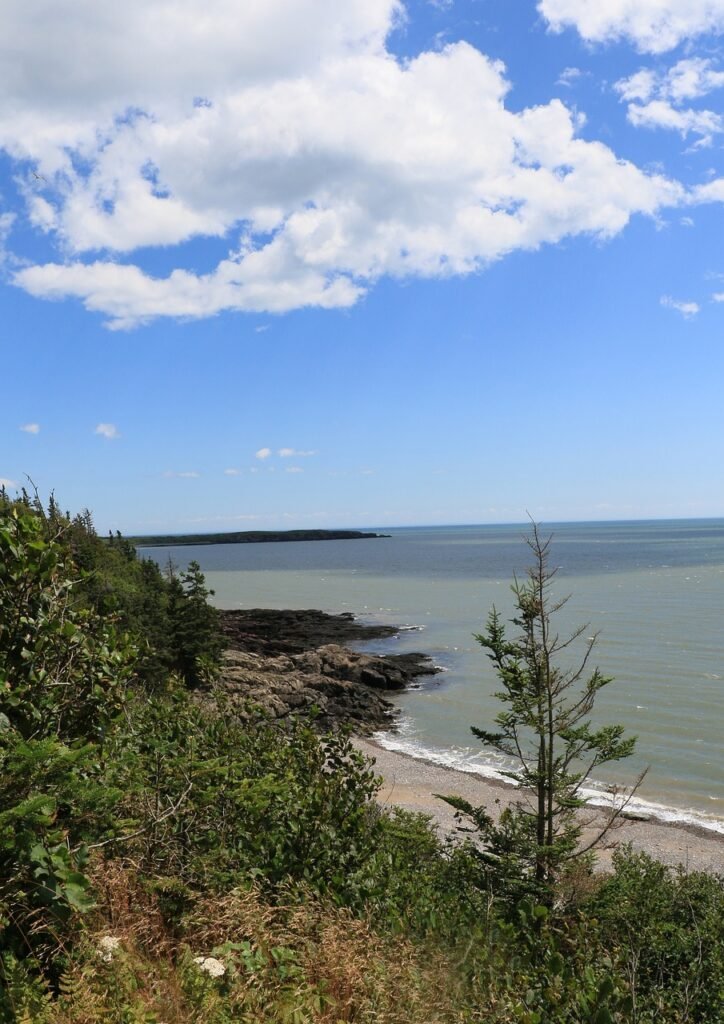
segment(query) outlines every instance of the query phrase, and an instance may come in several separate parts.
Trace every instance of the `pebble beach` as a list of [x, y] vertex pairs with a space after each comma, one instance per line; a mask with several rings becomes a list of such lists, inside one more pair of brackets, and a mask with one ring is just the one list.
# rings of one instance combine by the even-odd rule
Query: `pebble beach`
[[[459, 771], [399, 752], [386, 749], [374, 740], [357, 738], [355, 742], [356, 747], [375, 762], [374, 768], [383, 780], [377, 799], [385, 807], [397, 807], [430, 815], [443, 833], [454, 833], [457, 828], [454, 810], [435, 794], [460, 795], [474, 805], [484, 805], [494, 815], [522, 795], [511, 785], [471, 773]], [[652, 817], [646, 820], [621, 819], [599, 850], [597, 868], [604, 871], [610, 866], [613, 850], [618, 845], [630, 843], [634, 850], [642, 851], [672, 867], [682, 865], [687, 871], [702, 871], [724, 875], [724, 836], [695, 826], [663, 822]], [[603, 817], [593, 809], [587, 815], [592, 830]]]

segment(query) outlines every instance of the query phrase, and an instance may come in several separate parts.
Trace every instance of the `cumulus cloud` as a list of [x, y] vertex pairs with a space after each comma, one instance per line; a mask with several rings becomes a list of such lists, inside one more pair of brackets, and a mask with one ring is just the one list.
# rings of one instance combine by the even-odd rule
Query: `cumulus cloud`
[[272, 450], [267, 447], [262, 447], [255, 453], [255, 457], [260, 460], [265, 460], [269, 458], [272, 454]]
[[38, 423], [27, 423], [19, 427], [20, 430], [29, 434], [35, 435], [39, 434], [41, 428]]
[[237, 468], [228, 468], [224, 470], [224, 475], [230, 476], [234, 477], [240, 475], [241, 471]]
[[724, 302], [724, 291], [719, 293], [714, 293], [712, 296], [712, 300], [715, 302], [720, 303]]
[[201, 474], [196, 471], [183, 471], [179, 472], [173, 471], [166, 471], [161, 475], [167, 479], [199, 479]]
[[[157, 11], [141, 0], [110, 6], [83, 0], [48, 5], [41, 34], [26, 2], [6, 0], [0, 44], [0, 86], [6, 99], [0, 118], [0, 144], [14, 159], [32, 162], [43, 178], [26, 178], [29, 214], [37, 230], [54, 240], [63, 258], [17, 269], [13, 281], [34, 296], [50, 299], [76, 298], [118, 330], [161, 317], [199, 318], [227, 310], [280, 313], [309, 306], [331, 309], [352, 307], [382, 275], [433, 277], [470, 273], [518, 249], [533, 249], [580, 233], [607, 239], [623, 229], [634, 214], [653, 215], [682, 197], [680, 185], [618, 158], [607, 145], [580, 138], [581, 118], [559, 100], [514, 112], [505, 104], [509, 87], [504, 66], [463, 41], [401, 62], [389, 52], [384, 41], [403, 11], [396, 0], [271, 0], [240, 6], [229, 0], [168, 0]], [[132, 254], [148, 246], [177, 246], [175, 268], [164, 278], [148, 273]], [[215, 237], [222, 252], [214, 269], [199, 274], [183, 242], [201, 236]]]
[[15, 489], [17, 486], [16, 482], [8, 478], [0, 477], [0, 489], [4, 488], [7, 489]]
[[305, 472], [302, 467], [296, 466], [291, 466], [286, 468], [286, 473], [297, 474]]
[[682, 60], [665, 72], [657, 72], [651, 69], [642, 69], [633, 75], [617, 82], [614, 87], [623, 100], [628, 102], [627, 120], [639, 127], [674, 129], [684, 137], [690, 134], [700, 135], [699, 146], [710, 144], [714, 135], [724, 131], [724, 118], [718, 113], [708, 109], [697, 109], [686, 105], [686, 101], [699, 98], [724, 85], [724, 72], [718, 71], [710, 59], [692, 58]]
[[655, 53], [668, 51], [684, 40], [709, 32], [721, 32], [724, 28], [724, 0], [539, 0], [537, 8], [555, 32], [573, 26], [587, 42], [601, 43], [626, 38], [641, 51]]
[[97, 435], [102, 436], [110, 440], [116, 439], [121, 436], [116, 426], [111, 423], [99, 423], [93, 432]]
[[661, 297], [660, 302], [662, 306], [672, 309], [680, 313], [686, 319], [690, 319], [697, 315], [700, 311], [700, 305], [693, 301], [679, 301], [667, 295]]
[[319, 453], [315, 450], [299, 450], [292, 448], [280, 448], [277, 453], [281, 458], [298, 457], [309, 457], [314, 456]]

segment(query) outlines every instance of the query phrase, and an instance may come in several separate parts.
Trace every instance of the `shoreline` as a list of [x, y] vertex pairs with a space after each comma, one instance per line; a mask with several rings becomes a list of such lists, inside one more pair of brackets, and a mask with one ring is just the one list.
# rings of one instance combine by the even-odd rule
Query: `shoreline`
[[[390, 750], [374, 738], [354, 737], [354, 746], [375, 761], [374, 770], [384, 781], [376, 799], [384, 806], [396, 806], [430, 815], [442, 832], [450, 834], [456, 831], [455, 810], [437, 797], [436, 793], [461, 795], [475, 805], [484, 805], [494, 817], [520, 793], [517, 787], [502, 780], [446, 766], [402, 751]], [[630, 842], [634, 851], [642, 851], [671, 867], [682, 865], [686, 871], [705, 871], [712, 874], [724, 875], [724, 836], [700, 826], [683, 822], [668, 822], [652, 817], [646, 818], [621, 818], [598, 850], [597, 870], [606, 870], [610, 867], [613, 848]], [[589, 822], [593, 831], [602, 817], [601, 810], [591, 805]]]
[[[435, 794], [460, 794], [473, 805], [484, 805], [494, 817], [503, 807], [521, 797], [521, 790], [505, 779], [452, 766], [410, 751], [390, 749], [384, 742], [383, 733], [396, 733], [395, 706], [387, 699], [394, 690], [408, 689], [416, 679], [439, 671], [427, 654], [365, 654], [358, 650], [373, 641], [397, 635], [399, 627], [363, 622], [350, 612], [331, 614], [312, 609], [300, 610], [249, 609], [221, 611], [223, 632], [228, 646], [222, 683], [233, 698], [260, 705], [269, 716], [280, 721], [307, 716], [313, 707], [318, 707], [316, 724], [323, 729], [351, 725], [355, 746], [376, 762], [375, 767], [384, 780], [377, 799], [382, 803], [429, 814], [444, 833], [456, 832], [455, 811]], [[671, 821], [656, 815], [656, 808], [632, 805], [628, 817], [622, 817], [599, 850], [599, 870], [610, 866], [612, 848], [625, 842], [669, 865], [724, 875], [724, 834], [689, 820]], [[583, 812], [587, 818], [583, 841], [590, 840], [606, 814], [592, 802]]]

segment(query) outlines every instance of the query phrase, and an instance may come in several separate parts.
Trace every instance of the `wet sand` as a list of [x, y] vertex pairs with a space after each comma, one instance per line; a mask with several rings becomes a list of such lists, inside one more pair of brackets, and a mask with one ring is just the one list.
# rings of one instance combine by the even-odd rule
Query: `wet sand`
[[[454, 832], [457, 826], [454, 809], [434, 795], [438, 794], [462, 796], [475, 806], [484, 805], [494, 817], [504, 806], [521, 797], [520, 792], [510, 785], [470, 773], [458, 771], [382, 747], [373, 740], [355, 739], [356, 748], [375, 760], [375, 770], [384, 779], [378, 798], [381, 804], [429, 814], [443, 832]], [[598, 867], [605, 870], [609, 866], [613, 847], [627, 843], [668, 865], [675, 866], [680, 864], [690, 871], [699, 870], [724, 875], [724, 836], [693, 826], [673, 824], [652, 819], [645, 820], [622, 819], [606, 839], [598, 857]], [[603, 818], [593, 809], [585, 814], [593, 829]]]

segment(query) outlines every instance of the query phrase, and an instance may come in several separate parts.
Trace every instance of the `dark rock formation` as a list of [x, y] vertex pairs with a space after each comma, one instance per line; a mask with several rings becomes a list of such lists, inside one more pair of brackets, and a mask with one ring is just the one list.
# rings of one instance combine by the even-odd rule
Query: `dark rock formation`
[[350, 613], [331, 615], [318, 611], [283, 611], [256, 609], [248, 611], [222, 611], [222, 627], [229, 647], [224, 656], [221, 685], [243, 714], [253, 714], [256, 707], [275, 720], [309, 716], [319, 728], [326, 730], [349, 724], [360, 734], [393, 728], [396, 710], [380, 691], [401, 690], [422, 675], [430, 675], [438, 671], [427, 656], [421, 654], [381, 655], [364, 654], [340, 646], [344, 642], [357, 642], [395, 635], [396, 629], [384, 626], [369, 626], [358, 623]]
[[310, 718], [321, 729], [325, 731], [350, 723], [357, 733], [368, 734], [378, 730], [392, 727], [395, 716], [395, 707], [378, 692], [359, 683], [317, 674], [296, 666], [291, 658], [284, 657], [272, 658], [257, 654], [230, 650], [225, 653], [222, 680], [223, 688], [240, 707], [241, 715], [252, 715], [258, 709], [271, 718], [281, 720], [297, 717]]
[[313, 650], [326, 644], [349, 644], [394, 636], [398, 630], [392, 626], [360, 624], [351, 613], [330, 614], [317, 610], [248, 609], [244, 610], [225, 610], [221, 612], [221, 626], [229, 646], [238, 649], [268, 654], [293, 654]]

